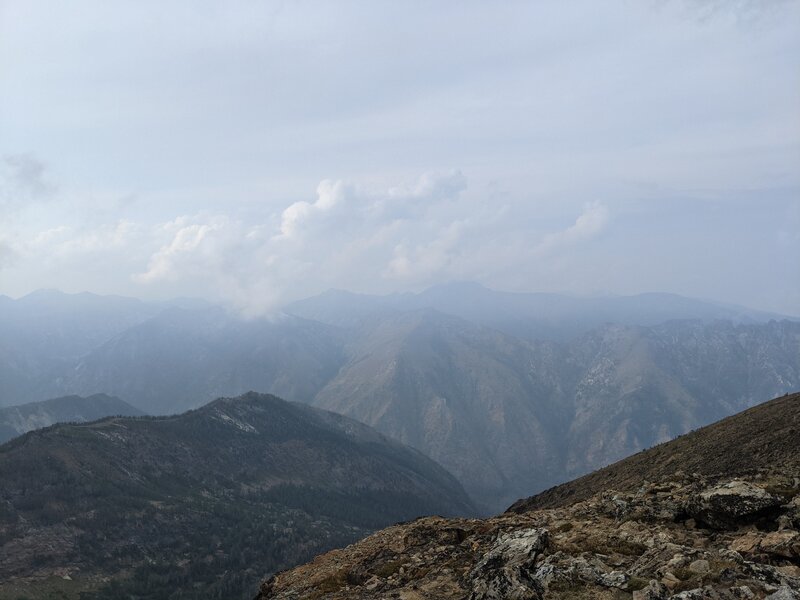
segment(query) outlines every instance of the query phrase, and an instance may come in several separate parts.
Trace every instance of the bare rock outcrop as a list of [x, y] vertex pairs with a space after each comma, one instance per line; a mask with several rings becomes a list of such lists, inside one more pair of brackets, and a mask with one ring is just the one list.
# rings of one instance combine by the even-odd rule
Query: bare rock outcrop
[[534, 567], [536, 559], [547, 546], [548, 540], [548, 530], [539, 528], [517, 530], [507, 533], [501, 533], [492, 547], [478, 562], [469, 575], [471, 591], [470, 600], [534, 600], [541, 597], [543, 588], [534, 576]]
[[[800, 533], [786, 522], [800, 493], [791, 476], [778, 469], [758, 475], [753, 481], [738, 479], [711, 481], [703, 477], [682, 475], [673, 479], [644, 484], [634, 492], [607, 491], [567, 507], [504, 514], [487, 520], [424, 518], [384, 530], [352, 546], [317, 557], [313, 562], [280, 574], [264, 584], [259, 600], [327, 599], [396, 600], [450, 599], [467, 600], [537, 600], [560, 598], [659, 600], [793, 600], [800, 591], [800, 571], [797, 551]], [[687, 507], [699, 505], [704, 512], [687, 512]]]
[[695, 497], [691, 499], [687, 507], [687, 512], [696, 519], [715, 529], [735, 529], [741, 525], [749, 523], [780, 507], [783, 503], [782, 499], [771, 494], [764, 489], [747, 481], [734, 480], [705, 489]]

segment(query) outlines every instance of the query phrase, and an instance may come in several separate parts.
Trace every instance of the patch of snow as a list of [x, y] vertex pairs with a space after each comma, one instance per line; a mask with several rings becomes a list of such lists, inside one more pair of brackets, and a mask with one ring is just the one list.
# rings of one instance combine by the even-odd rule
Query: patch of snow
[[223, 412], [217, 412], [218, 421], [219, 420], [227, 424], [233, 425], [239, 429], [248, 433], [258, 433], [257, 429], [253, 426], [240, 420], [234, 418], [227, 414]]

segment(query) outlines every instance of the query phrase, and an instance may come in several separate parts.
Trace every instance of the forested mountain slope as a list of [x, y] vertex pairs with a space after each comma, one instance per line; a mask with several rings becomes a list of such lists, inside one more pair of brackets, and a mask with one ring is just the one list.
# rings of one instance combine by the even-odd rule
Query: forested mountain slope
[[0, 598], [54, 598], [53, 573], [70, 576], [56, 581], [58, 590], [94, 592], [95, 598], [166, 598], [179, 589], [182, 598], [248, 598], [262, 573], [289, 567], [329, 548], [345, 545], [380, 527], [425, 514], [465, 514], [475, 511], [459, 483], [445, 470], [421, 454], [388, 439], [368, 427], [335, 414], [253, 392], [237, 398], [219, 399], [197, 410], [171, 417], [111, 418], [89, 424], [59, 425], [29, 433], [0, 447]]

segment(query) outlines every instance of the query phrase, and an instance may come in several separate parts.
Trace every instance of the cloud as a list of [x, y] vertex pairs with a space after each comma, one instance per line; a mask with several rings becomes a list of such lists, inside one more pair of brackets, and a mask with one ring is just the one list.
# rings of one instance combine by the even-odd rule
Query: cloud
[[112, 223], [105, 223], [95, 227], [86, 227], [76, 228], [64, 225], [59, 225], [39, 232], [27, 240], [19, 243], [21, 249], [26, 255], [47, 254], [50, 260], [71, 260], [93, 254], [107, 254], [114, 251], [122, 251], [127, 252], [141, 240], [142, 229], [141, 225], [129, 220], [122, 219]]
[[200, 275], [199, 270], [216, 267], [215, 262], [219, 250], [225, 251], [227, 244], [221, 243], [220, 236], [229, 242], [233, 235], [230, 222], [227, 218], [219, 216], [213, 218], [208, 222], [192, 222], [186, 217], [180, 217], [169, 223], [164, 224], [159, 228], [172, 236], [169, 242], [161, 247], [150, 259], [146, 271], [133, 276], [134, 280], [141, 283], [149, 283], [161, 280], [173, 281], [183, 278], [193, 278]]
[[318, 227], [332, 234], [334, 229], [342, 233], [367, 226], [379, 228], [393, 222], [416, 218], [438, 203], [453, 201], [468, 187], [466, 177], [458, 170], [444, 172], [430, 172], [422, 175], [410, 185], [394, 186], [385, 191], [359, 187], [354, 182], [325, 180], [317, 186], [317, 200], [311, 203], [304, 201], [293, 203], [282, 212], [279, 238], [286, 240], [313, 234]]
[[609, 212], [606, 206], [598, 202], [586, 204], [584, 210], [578, 217], [574, 224], [564, 230], [547, 234], [535, 248], [535, 254], [542, 255], [589, 240], [603, 231], [609, 220]]
[[35, 157], [28, 154], [13, 154], [3, 156], [0, 160], [0, 209], [9, 210], [21, 208], [30, 203], [45, 200], [52, 196], [55, 190], [55, 185], [48, 179], [46, 165]]
[[542, 234], [532, 252], [529, 239], [536, 222], [535, 205], [497, 206], [492, 195], [468, 194], [467, 178], [459, 171], [425, 173], [410, 184], [377, 188], [341, 180], [323, 180], [317, 187], [315, 200], [292, 203], [276, 215], [253, 223], [224, 214], [183, 216], [153, 227], [151, 235], [161, 241], [148, 259], [146, 268], [131, 277], [137, 284], [149, 286], [176, 285], [185, 293], [207, 294], [210, 289], [217, 290], [218, 297], [249, 315], [269, 313], [287, 301], [336, 287], [372, 292], [424, 287], [442, 280], [476, 278], [503, 265], [510, 247], [517, 249], [512, 268], [517, 268], [534, 254], [553, 254], [579, 243], [585, 243], [602, 231], [608, 220], [608, 209], [600, 203], [587, 204], [572, 226], [561, 231]]
[[[274, 206], [260, 202], [247, 212], [197, 212], [164, 220], [124, 219], [97, 223], [75, 220], [5, 237], [0, 242], [0, 264], [5, 282], [17, 277], [72, 291], [89, 290], [155, 298], [189, 295], [222, 301], [248, 316], [272, 314], [287, 302], [334, 287], [372, 294], [416, 290], [448, 280], [475, 280], [498, 289], [629, 293], [664, 289], [692, 295], [691, 289], [663, 285], [671, 277], [697, 272], [697, 256], [703, 256], [705, 273], [719, 273], [702, 295], [712, 297], [724, 273], [710, 268], [724, 263], [727, 257], [759, 265], [765, 281], [779, 271], [788, 298], [796, 298], [796, 261], [792, 261], [796, 236], [790, 234], [795, 219], [790, 211], [772, 219], [771, 212], [753, 208], [744, 230], [737, 212], [717, 203], [685, 200], [668, 208], [650, 201], [608, 200], [580, 204], [535, 193], [535, 179], [527, 181], [528, 197], [521, 201], [495, 194], [490, 187], [476, 186], [458, 171], [428, 173], [399, 185], [340, 180], [323, 180], [310, 200]], [[727, 248], [732, 240], [748, 240], [766, 252], [778, 247], [782, 260], [750, 259], [738, 248]], [[683, 256], [693, 257], [676, 269], [676, 238], [681, 240]], [[772, 245], [762, 243], [770, 234], [776, 238]], [[613, 219], [615, 235], [605, 235]], [[716, 255], [705, 251], [711, 245], [719, 250]], [[692, 223], [684, 218], [692, 210]]]
[[[217, 294], [254, 310], [327, 286], [378, 292], [418, 288], [447, 278], [474, 279], [505, 289], [637, 291], [660, 288], [748, 304], [759, 289], [765, 307], [798, 297], [793, 228], [771, 206], [799, 197], [800, 3], [780, 0], [690, 0], [421, 3], [412, 11], [403, 3], [287, 3], [283, 5], [237, 0], [213, 9], [185, 0], [164, 3], [165, 18], [153, 20], [153, 3], [6, 1], [0, 55], [15, 58], [0, 74], [2, 127], [0, 138], [0, 237], [18, 256], [2, 273], [3, 294], [54, 286], [139, 295]], [[686, 242], [710, 202], [727, 205], [728, 226], [711, 218], [694, 246]], [[709, 258], [705, 240], [714, 233], [733, 250]], [[469, 178], [456, 171], [414, 175], [440, 165], [460, 165]], [[700, 208], [676, 208], [675, 199], [698, 201]], [[582, 209], [584, 202], [597, 199], [608, 209]], [[686, 272], [674, 267], [688, 254]], [[603, 235], [613, 215], [614, 235]], [[651, 215], [632, 225], [634, 213]]]
[[364, 288], [364, 281], [398, 279], [415, 281], [440, 274], [448, 266], [450, 254], [458, 244], [463, 223], [459, 221], [458, 212], [469, 211], [469, 204], [460, 203], [460, 196], [467, 186], [466, 177], [458, 171], [424, 174], [410, 185], [376, 189], [341, 180], [324, 180], [317, 187], [316, 200], [295, 202], [283, 209], [277, 218], [267, 217], [255, 224], [223, 214], [184, 216], [154, 227], [153, 235], [162, 239], [160, 246], [149, 258], [146, 269], [132, 276], [136, 284], [153, 285], [169, 282], [194, 286], [212, 282], [223, 298], [250, 315], [268, 312], [286, 300], [334, 286]]
[[16, 257], [16, 254], [12, 247], [4, 241], [0, 240], [0, 271], [12, 264]]
[[[754, 23], [774, 14], [780, 9], [790, 4], [791, 0], [679, 0], [682, 7], [700, 21], [705, 22], [722, 17], [733, 16], [739, 23]], [[663, 4], [663, 0], [658, 1]]]
[[383, 274], [389, 278], [405, 282], [430, 282], [437, 277], [448, 278], [447, 270], [456, 259], [459, 253], [459, 246], [463, 241], [462, 236], [466, 223], [462, 221], [456, 221], [442, 228], [438, 233], [435, 239], [424, 241], [413, 246], [402, 243], [395, 246], [392, 258]]
[[281, 215], [280, 238], [289, 239], [297, 236], [302, 229], [306, 228], [317, 218], [329, 220], [337, 207], [342, 208], [344, 204], [356, 198], [353, 186], [346, 182], [340, 181], [324, 180], [317, 186], [317, 200], [312, 203], [304, 201], [296, 202], [285, 209]]

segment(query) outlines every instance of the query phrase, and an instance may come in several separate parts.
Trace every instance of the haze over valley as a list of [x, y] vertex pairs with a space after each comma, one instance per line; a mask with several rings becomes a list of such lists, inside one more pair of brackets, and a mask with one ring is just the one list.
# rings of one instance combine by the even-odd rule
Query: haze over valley
[[[419, 294], [372, 296], [333, 291], [291, 304], [269, 318], [245, 318], [216, 306], [157, 305], [124, 298], [40, 291], [15, 301], [8, 300], [2, 342], [7, 356], [1, 402], [10, 405], [69, 395], [110, 394], [150, 415], [175, 414], [204, 405], [214, 399], [257, 390], [347, 415], [427, 454], [454, 474], [484, 511], [497, 512], [525, 494], [539, 491], [778, 395], [800, 388], [800, 320], [666, 294], [650, 294], [632, 297], [575, 298], [553, 294], [507, 294], [466, 282], [437, 286]], [[73, 335], [74, 323], [80, 323], [80, 336]], [[132, 414], [108, 409], [104, 414]]]

